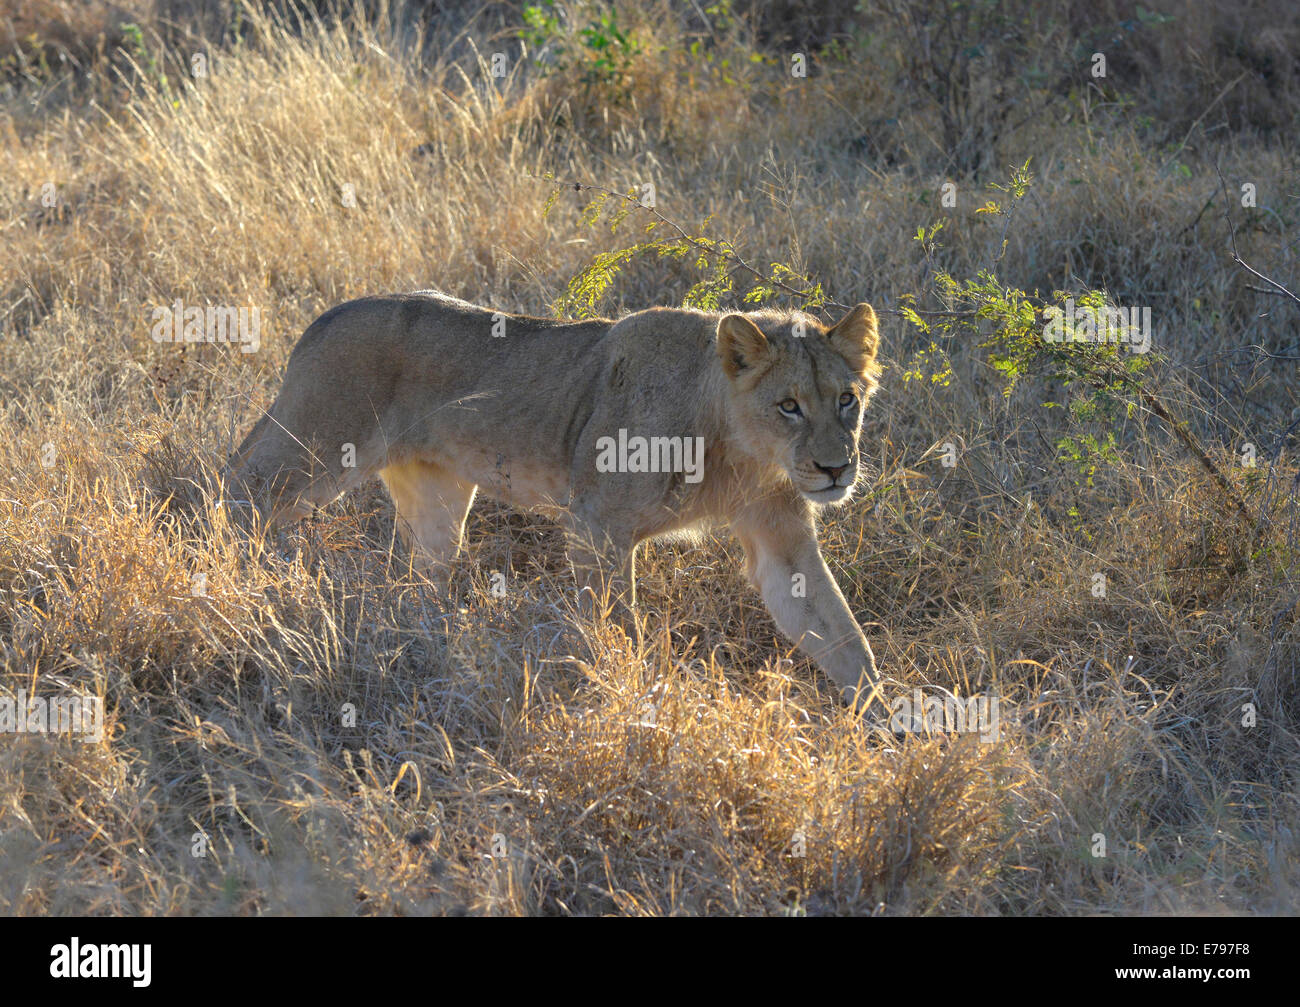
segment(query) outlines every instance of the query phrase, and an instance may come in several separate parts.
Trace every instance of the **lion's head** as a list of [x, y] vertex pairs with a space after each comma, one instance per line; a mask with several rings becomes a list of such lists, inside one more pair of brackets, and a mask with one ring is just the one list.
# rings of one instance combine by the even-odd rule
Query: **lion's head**
[[881, 369], [876, 360], [879, 340], [876, 314], [868, 303], [859, 303], [830, 329], [805, 313], [726, 314], [718, 323], [717, 351], [729, 383], [731, 432], [739, 447], [761, 462], [776, 462], [807, 499], [818, 504], [838, 504], [850, 498], [859, 472], [859, 437], [863, 411], [875, 389]]

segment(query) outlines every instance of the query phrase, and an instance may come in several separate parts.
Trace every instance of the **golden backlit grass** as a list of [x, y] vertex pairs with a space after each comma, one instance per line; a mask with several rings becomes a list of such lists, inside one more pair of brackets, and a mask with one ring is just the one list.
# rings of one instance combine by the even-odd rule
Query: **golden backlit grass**
[[[289, 533], [245, 549], [213, 507], [209, 478], [275, 391], [292, 342], [318, 312], [352, 295], [432, 286], [504, 309], [542, 313], [594, 253], [630, 239], [580, 224], [575, 193], [545, 215], [545, 172], [622, 189], [653, 180], [662, 212], [732, 241], [756, 263], [784, 262], [817, 277], [837, 299], [890, 305], [931, 278], [914, 231], [942, 216], [934, 113], [853, 62], [826, 61], [806, 80], [759, 61], [743, 23], [720, 33], [712, 61], [692, 55], [680, 23], [652, 5], [624, 11], [641, 44], [627, 92], [612, 96], [514, 58], [504, 80], [486, 69], [511, 38], [435, 21], [425, 51], [393, 29], [355, 24], [293, 32], [250, 9], [244, 42], [208, 45], [212, 75], [199, 81], [106, 60], [88, 64], [92, 78], [32, 106], [33, 81], [19, 78], [0, 115], [0, 691], [105, 695], [110, 729], [104, 742], [0, 737], [0, 909], [8, 913], [891, 913], [1294, 912], [1297, 888], [1294, 459], [1269, 454], [1296, 403], [1289, 365], [1226, 350], [1294, 348], [1295, 308], [1247, 290], [1222, 251], [1228, 234], [1219, 204], [1197, 217], [1218, 182], [1208, 143], [1176, 156], [1122, 107], [1043, 115], [996, 147], [993, 164], [1032, 162], [1037, 179], [1013, 226], [998, 274], [1024, 288], [1105, 285], [1124, 303], [1156, 303], [1160, 387], [1261, 517], [1261, 536], [1245, 569], [1230, 569], [1243, 538], [1209, 482], [1159, 422], [1140, 413], [1117, 422], [1123, 455], [1088, 484], [1052, 448], [1066, 422], [1034, 381], [1005, 399], [975, 347], [953, 347], [952, 383], [904, 382], [901, 368], [924, 343], [887, 315], [884, 382], [864, 435], [873, 475], [853, 504], [827, 516], [822, 543], [895, 694], [941, 689], [1000, 698], [1001, 736], [897, 737], [859, 724], [778, 634], [739, 573], [732, 541], [650, 546], [641, 563], [639, 631], [576, 617], [559, 534], [542, 520], [478, 504], [450, 610], [407, 566], [382, 489], [367, 486]], [[1238, 240], [1248, 260], [1292, 268], [1294, 137], [1239, 129], [1219, 147], [1230, 187], [1250, 179], [1273, 210], [1238, 216]], [[175, 301], [259, 307], [262, 350], [153, 343], [149, 312]], [[942, 236], [941, 265], [962, 277], [993, 261], [1000, 230], [975, 214], [987, 178], [957, 178], [962, 197]], [[656, 260], [629, 269], [612, 290], [608, 312], [677, 302], [693, 280], [685, 264]], [[145, 33], [146, 51], [188, 64], [185, 45]], [[888, 161], [863, 155], [857, 136], [894, 136]], [[1243, 442], [1259, 444], [1258, 468], [1239, 465]], [[944, 443], [959, 446], [957, 467], [942, 466]]]

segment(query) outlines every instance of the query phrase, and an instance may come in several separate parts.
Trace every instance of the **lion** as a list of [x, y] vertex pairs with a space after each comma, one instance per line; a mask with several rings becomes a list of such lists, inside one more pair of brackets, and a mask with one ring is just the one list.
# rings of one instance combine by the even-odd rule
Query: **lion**
[[825, 672], [852, 706], [867, 707], [879, 678], [872, 649], [823, 559], [816, 535], [816, 513], [851, 499], [859, 474], [859, 441], [863, 411], [878, 386], [879, 325], [871, 305], [860, 302], [829, 328], [802, 311], [712, 312], [651, 307], [616, 320], [556, 321], [493, 311], [435, 291], [354, 299], [325, 312], [305, 331], [291, 353], [280, 393], [231, 458], [223, 476], [230, 497], [269, 524], [296, 520], [376, 475], [387, 485], [411, 558], [444, 588], [476, 493], [556, 516], [565, 528], [569, 559], [584, 597], [601, 596], [600, 587], [635, 605], [635, 552], [642, 541], [728, 524], [744, 548], [746, 578], [759, 591], [777, 627]]

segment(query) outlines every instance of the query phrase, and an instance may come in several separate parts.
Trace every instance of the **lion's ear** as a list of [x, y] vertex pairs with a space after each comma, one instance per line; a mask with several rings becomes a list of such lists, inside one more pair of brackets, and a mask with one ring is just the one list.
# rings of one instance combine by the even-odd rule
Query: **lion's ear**
[[879, 347], [879, 337], [877, 317], [872, 307], [863, 301], [852, 308], [827, 334], [831, 344], [845, 359], [856, 372], [865, 376], [879, 370], [876, 360]]
[[735, 379], [743, 373], [764, 367], [771, 359], [770, 347], [762, 331], [744, 314], [733, 313], [725, 316], [718, 322], [717, 351], [724, 370], [729, 378]]

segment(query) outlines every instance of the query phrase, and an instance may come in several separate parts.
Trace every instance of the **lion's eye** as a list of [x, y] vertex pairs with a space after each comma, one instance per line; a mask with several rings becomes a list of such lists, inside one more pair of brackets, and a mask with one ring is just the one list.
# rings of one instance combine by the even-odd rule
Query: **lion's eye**
[[801, 415], [801, 411], [797, 401], [792, 398], [788, 398], [780, 403], [778, 407], [783, 414], [789, 416], [796, 416]]
[[847, 392], [840, 395], [839, 402], [841, 408], [846, 408], [856, 403], [856, 396], [851, 393]]

